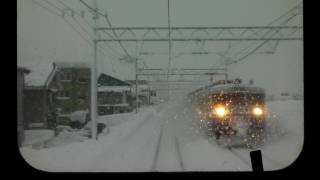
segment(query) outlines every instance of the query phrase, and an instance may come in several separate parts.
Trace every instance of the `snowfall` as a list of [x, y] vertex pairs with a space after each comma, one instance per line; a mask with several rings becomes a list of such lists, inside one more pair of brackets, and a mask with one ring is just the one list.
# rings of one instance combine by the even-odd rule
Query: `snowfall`
[[[44, 171], [57, 172], [147, 172], [214, 171], [252, 171], [250, 156], [251, 149], [241, 148], [242, 147], [229, 149], [208, 138], [202, 134], [197, 125], [194, 111], [186, 100], [182, 98], [164, 102], [157, 105], [140, 108], [137, 114], [135, 112], [103, 116], [99, 116], [98, 122], [105, 123], [107, 127], [99, 135], [97, 140], [91, 139], [86, 136], [86, 131], [63, 128], [56, 138], [50, 130], [40, 130], [26, 131], [26, 142], [20, 150], [21, 154], [28, 164], [35, 168]], [[303, 100], [276, 100], [267, 102], [270, 117], [267, 119], [266, 142], [260, 149], [262, 153], [264, 170], [278, 170], [287, 167], [297, 159], [303, 147], [304, 134], [303, 129]]]

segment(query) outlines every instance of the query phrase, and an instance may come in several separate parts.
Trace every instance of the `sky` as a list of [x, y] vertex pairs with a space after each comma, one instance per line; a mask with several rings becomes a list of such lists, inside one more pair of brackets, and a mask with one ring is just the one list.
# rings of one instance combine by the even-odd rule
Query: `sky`
[[[93, 54], [92, 38], [87, 35], [85, 31], [93, 37], [93, 32], [88, 25], [93, 25], [92, 15], [86, 11], [82, 19], [78, 16], [73, 19], [69, 16], [61, 17], [53, 13], [60, 13], [57, 8], [61, 9], [65, 7], [57, 0], [50, 0], [49, 4], [44, 0], [18, 0], [18, 65], [26, 67], [33, 71], [26, 81], [35, 81], [44, 79], [52, 67], [52, 62], [57, 61], [80, 62], [92, 62]], [[170, 6], [171, 22], [172, 26], [261, 26], [266, 25], [302, 1], [299, 0], [182, 0], [170, 0]], [[270, 94], [278, 94], [284, 91], [294, 93], [303, 90], [303, 41], [280, 42], [275, 54], [264, 55], [258, 54], [250, 56], [238, 64], [227, 67], [231, 78], [241, 77], [244, 81], [254, 80], [256, 85], [263, 87]], [[97, 0], [98, 7], [101, 12], [107, 12], [113, 27], [129, 26], [167, 26], [167, 0]], [[118, 44], [113, 43], [105, 44], [100, 44], [101, 48], [98, 55], [98, 72], [106, 73], [121, 79], [134, 79], [134, 64], [129, 64], [119, 60], [124, 54]], [[173, 59], [172, 66], [177, 68], [202, 67], [213, 67], [220, 66], [219, 57], [211, 55], [203, 56], [190, 56], [186, 55]], [[167, 55], [158, 56], [142, 56], [143, 61], [151, 68], [166, 68], [168, 63]], [[168, 48], [167, 43], [146, 43], [143, 48], [144, 51], [156, 51], [167, 52]], [[87, 10], [78, 0], [64, 0], [63, 3], [79, 13], [83, 10]], [[192, 50], [192, 45], [174, 43], [172, 51], [185, 51]], [[125, 46], [130, 54], [136, 53], [135, 44], [126, 42]], [[107, 26], [106, 21], [100, 18], [97, 26]], [[216, 45], [210, 45], [209, 50], [215, 50]], [[84, 1], [93, 6], [93, 0]], [[74, 30], [80, 31], [87, 41]], [[298, 19], [296, 23], [302, 24]]]

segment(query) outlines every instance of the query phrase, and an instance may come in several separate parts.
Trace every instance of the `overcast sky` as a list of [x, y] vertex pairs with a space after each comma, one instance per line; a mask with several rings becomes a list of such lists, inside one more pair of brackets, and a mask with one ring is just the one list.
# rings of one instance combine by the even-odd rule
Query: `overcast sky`
[[[31, 0], [18, 0], [18, 65], [27, 67], [35, 72], [33, 78], [50, 71], [53, 61], [92, 62], [92, 46], [81, 37], [65, 20], [69, 22], [88, 39], [90, 39], [74, 20], [67, 16], [64, 20], [60, 17], [39, 6]], [[171, 0], [171, 20], [172, 26], [261, 26], [266, 25], [302, 1], [300, 0]], [[302, 41], [280, 42], [275, 54], [269, 55], [252, 55], [240, 63], [229, 67], [230, 77], [239, 77], [245, 80], [254, 79], [256, 84], [265, 88], [268, 93], [278, 93], [283, 91], [296, 92], [303, 87], [303, 70], [303, 48]], [[97, 0], [100, 11], [107, 12], [113, 26], [167, 26], [167, 0]], [[124, 53], [117, 44], [103, 45], [105, 55], [99, 52], [99, 72], [103, 72], [122, 79], [134, 79], [133, 65], [118, 61]], [[177, 68], [194, 67], [217, 67], [220, 59], [216, 56], [183, 56], [173, 59], [172, 66]], [[149, 67], [166, 67], [168, 60], [168, 56], [141, 56]], [[146, 43], [142, 50], [168, 52], [167, 43], [154, 44]], [[63, 2], [78, 12], [82, 10], [87, 10], [78, 0], [64, 0]], [[56, 0], [50, 0], [51, 6], [43, 0], [35, 0], [35, 1], [59, 14], [52, 4], [62, 9], [64, 7]], [[86, 23], [93, 24], [89, 11], [85, 11], [84, 19], [76, 18], [92, 34]], [[173, 50], [189, 51], [193, 47], [189, 44], [173, 44]], [[135, 45], [129, 42], [126, 47], [130, 53], [135, 53]], [[99, 26], [108, 26], [104, 20], [100, 19]], [[216, 46], [208, 46], [209, 50], [215, 50]], [[86, 0], [88, 4], [93, 5], [93, 0]]]

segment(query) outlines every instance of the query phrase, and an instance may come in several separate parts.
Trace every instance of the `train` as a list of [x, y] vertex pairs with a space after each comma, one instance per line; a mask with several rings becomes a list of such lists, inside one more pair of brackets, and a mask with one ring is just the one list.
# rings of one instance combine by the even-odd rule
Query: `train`
[[234, 80], [220, 80], [210, 85], [198, 89], [188, 94], [188, 96], [193, 103], [199, 120], [200, 129], [204, 130], [209, 137], [215, 137], [216, 140], [224, 139], [231, 143], [250, 146], [260, 146], [264, 144], [266, 124], [266, 120], [268, 115], [268, 110], [265, 101], [265, 93], [264, 89], [256, 86], [243, 84], [239, 78]]

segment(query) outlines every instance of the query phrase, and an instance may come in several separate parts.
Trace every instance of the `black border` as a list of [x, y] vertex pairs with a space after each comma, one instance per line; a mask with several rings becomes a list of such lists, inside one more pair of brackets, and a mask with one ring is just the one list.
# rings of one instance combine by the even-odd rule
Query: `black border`
[[[9, 151], [10, 155], [2, 154], [9, 160], [3, 160], [5, 166], [9, 167], [7, 172], [10, 172], [11, 175], [20, 175], [24, 176], [33, 175], [43, 175], [53, 177], [61, 174], [70, 175], [78, 175], [86, 179], [88, 175], [97, 175], [97, 174], [109, 177], [113, 175], [130, 175], [130, 177], [145, 175], [169, 176], [182, 175], [186, 175], [192, 178], [192, 175], [200, 176], [204, 175], [213, 178], [231, 176], [235, 176], [236, 178], [246, 176], [250, 176], [254, 178], [260, 177], [261, 175], [265, 176], [276, 175], [292, 175], [306, 173], [314, 172], [314, 168], [318, 166], [319, 162], [317, 160], [313, 166], [313, 162], [318, 154], [315, 155], [311, 153], [311, 149], [315, 146], [313, 142], [317, 142], [317, 140], [311, 140], [311, 138], [315, 136], [317, 131], [311, 129], [315, 127], [314, 121], [318, 121], [316, 114], [318, 110], [312, 110], [315, 106], [311, 105], [314, 101], [314, 96], [318, 93], [312, 93], [313, 85], [316, 81], [312, 81], [312, 76], [317, 76], [316, 71], [306, 69], [312, 67], [311, 62], [315, 62], [318, 58], [317, 56], [311, 57], [312, 52], [317, 52], [316, 50], [312, 50], [313, 45], [309, 43], [316, 40], [310, 39], [315, 37], [317, 33], [311, 33], [310, 29], [316, 28], [317, 16], [310, 14], [318, 11], [307, 10], [311, 5], [303, 1], [304, 33], [304, 80], [304, 119], [305, 117], [304, 125], [305, 127], [304, 132], [304, 143], [303, 148], [300, 154], [293, 164], [282, 170], [272, 171], [260, 173], [246, 172], [188, 172], [166, 173], [156, 173], [158, 172], [144, 173], [50, 173], [34, 169], [23, 159], [18, 149], [17, 140], [17, 126], [16, 121], [12, 118], [12, 114], [17, 114], [13, 106], [12, 108], [15, 112], [9, 113], [8, 111], [6, 118], [0, 118], [6, 122], [10, 121], [12, 128], [3, 128], [8, 131], [3, 138], [7, 139], [12, 138], [2, 147], [6, 150], [13, 148]], [[16, 95], [7, 96], [8, 100], [4, 100], [4, 106], [3, 108], [6, 112], [9, 108], [7, 106], [7, 102], [18, 102], [11, 99]], [[17, 5], [15, 1], [8, 1], [13, 3], [13, 8], [7, 10], [11, 11], [5, 14], [17, 14]], [[11, 32], [17, 33], [17, 16], [9, 22], [13, 23]], [[9, 42], [13, 42], [14, 45], [12, 54], [17, 55], [17, 44], [17, 39], [9, 38]], [[308, 26], [308, 20], [314, 23], [313, 28]], [[5, 80], [6, 83], [12, 82], [15, 83], [14, 77], [12, 80]], [[2, 76], [7, 79], [9, 75]], [[15, 73], [13, 68], [10, 72]], [[9, 55], [9, 59], [13, 58]], [[16, 68], [16, 64], [12, 67]], [[9, 91], [14, 93], [14, 90]]]

